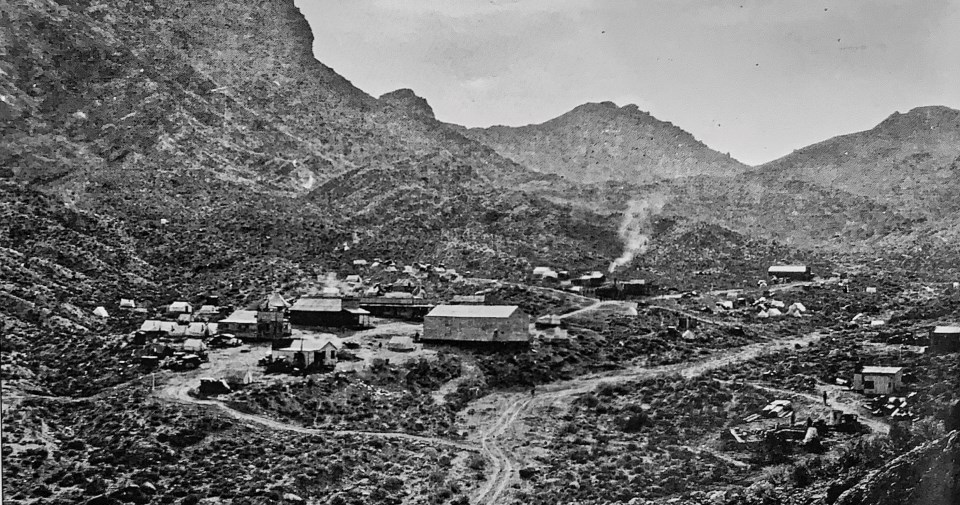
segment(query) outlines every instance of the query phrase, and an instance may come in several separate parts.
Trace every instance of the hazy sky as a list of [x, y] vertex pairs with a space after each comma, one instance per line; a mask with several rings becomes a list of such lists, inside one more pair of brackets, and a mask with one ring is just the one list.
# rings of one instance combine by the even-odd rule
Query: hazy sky
[[621, 106], [633, 103], [660, 119], [682, 127], [713, 148], [754, 165], [835, 135], [868, 129], [893, 112], [934, 104], [960, 108], [960, 1], [810, 0], [701, 1], [503, 0], [295, 0], [314, 29], [316, 57], [374, 97], [397, 88], [410, 88], [429, 101], [439, 119], [469, 126], [518, 125], [543, 122], [586, 102], [612, 101]]

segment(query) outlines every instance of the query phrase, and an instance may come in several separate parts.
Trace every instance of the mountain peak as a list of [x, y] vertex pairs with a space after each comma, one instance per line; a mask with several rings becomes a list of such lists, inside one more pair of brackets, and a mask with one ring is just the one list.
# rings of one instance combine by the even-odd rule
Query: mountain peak
[[575, 182], [586, 183], [613, 181], [643, 184], [660, 180], [704, 174], [729, 176], [747, 168], [730, 157], [711, 150], [681, 128], [657, 119], [633, 103], [620, 107], [610, 101], [585, 103], [558, 117], [542, 123], [518, 127], [470, 128], [465, 134], [489, 146], [501, 155], [539, 172], [559, 175]]
[[428, 117], [435, 120], [434, 113], [427, 100], [419, 96], [412, 90], [408, 88], [402, 88], [382, 95], [378, 98], [382, 102], [392, 106], [413, 116]]
[[918, 129], [924, 129], [947, 128], [960, 129], [960, 110], [953, 109], [945, 106], [934, 105], [917, 107], [912, 109], [906, 113], [895, 112], [889, 116], [876, 127], [877, 130], [893, 133], [914, 133]]

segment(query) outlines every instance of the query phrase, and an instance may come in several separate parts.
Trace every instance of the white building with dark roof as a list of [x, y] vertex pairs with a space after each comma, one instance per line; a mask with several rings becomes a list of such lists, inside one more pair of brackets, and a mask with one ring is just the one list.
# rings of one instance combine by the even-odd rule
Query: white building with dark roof
[[487, 306], [475, 305], [439, 305], [432, 310], [424, 317], [424, 326], [423, 341], [476, 342], [529, 342], [530, 338], [529, 330], [530, 318], [516, 306], [492, 305]]
[[854, 373], [851, 389], [861, 392], [868, 395], [885, 395], [892, 394], [899, 390], [903, 386], [902, 379], [904, 369], [902, 367], [884, 366], [865, 366]]

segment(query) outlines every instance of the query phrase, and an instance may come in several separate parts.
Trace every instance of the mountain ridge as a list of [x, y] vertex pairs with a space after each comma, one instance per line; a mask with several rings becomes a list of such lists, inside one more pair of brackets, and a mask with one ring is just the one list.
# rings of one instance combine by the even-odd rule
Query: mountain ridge
[[465, 134], [490, 146], [502, 155], [539, 172], [557, 174], [576, 183], [592, 183], [615, 181], [642, 184], [658, 180], [706, 174], [731, 175], [745, 171], [748, 167], [728, 156], [712, 150], [691, 134], [669, 122], [660, 120], [632, 104], [619, 107], [612, 101], [585, 103], [562, 115], [542, 123], [517, 127], [497, 126], [464, 129]]

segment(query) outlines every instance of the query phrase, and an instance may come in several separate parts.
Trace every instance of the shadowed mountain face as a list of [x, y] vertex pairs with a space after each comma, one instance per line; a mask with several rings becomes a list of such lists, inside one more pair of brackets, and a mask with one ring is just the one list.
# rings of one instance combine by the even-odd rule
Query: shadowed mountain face
[[821, 186], [838, 189], [888, 205], [906, 215], [934, 220], [955, 219], [960, 211], [960, 200], [956, 197], [960, 189], [960, 111], [940, 106], [916, 108], [904, 114], [895, 113], [870, 130], [837, 137], [800, 149], [789, 155], [761, 166], [755, 172], [768, 179], [781, 178], [808, 181]]
[[734, 175], [748, 168], [734, 159], [710, 149], [687, 132], [667, 122], [661, 121], [633, 105], [618, 107], [610, 102], [584, 104], [561, 116], [541, 124], [518, 127], [497, 126], [467, 129], [464, 134], [485, 143], [502, 155], [539, 172], [559, 175], [573, 182], [588, 183], [611, 181], [641, 184], [661, 180], [705, 174], [714, 175]]

